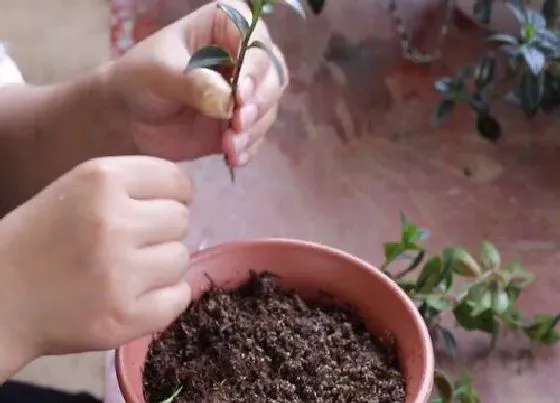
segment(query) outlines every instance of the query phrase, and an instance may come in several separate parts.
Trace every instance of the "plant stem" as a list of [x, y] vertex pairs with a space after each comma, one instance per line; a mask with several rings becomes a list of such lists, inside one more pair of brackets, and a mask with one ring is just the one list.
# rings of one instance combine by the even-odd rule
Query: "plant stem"
[[[252, 20], [248, 31], [243, 39], [240, 49], [233, 77], [231, 84], [232, 92], [232, 100], [235, 106], [241, 69], [248, 49], [249, 43], [252, 33], [253, 33], [260, 18], [261, 12], [261, 7], [255, 7], [255, 8], [252, 14]], [[230, 175], [232, 182], [235, 182], [235, 172], [233, 167], [227, 157], [228, 156], [224, 156], [224, 160], [229, 170]]]

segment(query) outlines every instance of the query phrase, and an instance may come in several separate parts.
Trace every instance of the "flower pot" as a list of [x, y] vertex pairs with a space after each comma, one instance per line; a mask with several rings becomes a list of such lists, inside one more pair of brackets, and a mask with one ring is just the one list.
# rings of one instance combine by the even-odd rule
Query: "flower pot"
[[[331, 295], [338, 301], [349, 304], [356, 308], [370, 330], [377, 335], [390, 334], [395, 338], [402, 370], [406, 380], [406, 403], [427, 403], [432, 390], [434, 363], [432, 344], [426, 327], [414, 304], [398, 286], [385, 275], [362, 260], [340, 251], [316, 244], [302, 241], [275, 239], [228, 243], [199, 252], [193, 256], [188, 277], [195, 301], [209, 289], [212, 281], [216, 287], [234, 289], [247, 280], [251, 271], [272, 273], [278, 276], [278, 282], [281, 287], [293, 289], [304, 299], [312, 300], [325, 292]], [[142, 369], [151, 337], [146, 337], [129, 343], [117, 350], [116, 369], [120, 388], [127, 403], [144, 403], [142, 384]]]
[[[493, 31], [514, 34], [519, 34], [520, 26], [516, 19], [506, 4], [505, 0], [496, 0], [493, 4], [491, 21], [489, 25], [486, 27]], [[455, 0], [455, 6], [457, 10], [477, 24], [482, 26], [475, 17], [473, 11], [475, 0]], [[526, 3], [528, 7], [537, 11], [541, 10], [545, 0], [527, 0]]]

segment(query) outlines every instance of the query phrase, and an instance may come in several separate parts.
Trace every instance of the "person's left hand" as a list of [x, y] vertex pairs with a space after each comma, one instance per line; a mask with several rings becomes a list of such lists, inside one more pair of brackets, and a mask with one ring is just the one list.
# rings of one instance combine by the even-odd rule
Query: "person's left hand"
[[[185, 74], [185, 68], [192, 53], [205, 45], [216, 44], [236, 55], [240, 40], [240, 35], [236, 27], [213, 1], [173, 24], [168, 26], [139, 44], [123, 57], [111, 64], [106, 73], [106, 82], [111, 90], [117, 93], [127, 120], [127, 125], [140, 152], [176, 161], [193, 159], [223, 152], [233, 166], [244, 166], [255, 153], [267, 132], [276, 119], [279, 100], [287, 85], [281, 87], [277, 71], [266, 52], [254, 50], [248, 52], [240, 76], [238, 96], [235, 109], [231, 109], [231, 90], [229, 85], [218, 73], [206, 69], [196, 70]], [[271, 39], [264, 23], [260, 21], [251, 39], [263, 41], [285, 65], [283, 56]], [[249, 8], [242, 1], [226, 0], [236, 8], [250, 21], [251, 17]]]

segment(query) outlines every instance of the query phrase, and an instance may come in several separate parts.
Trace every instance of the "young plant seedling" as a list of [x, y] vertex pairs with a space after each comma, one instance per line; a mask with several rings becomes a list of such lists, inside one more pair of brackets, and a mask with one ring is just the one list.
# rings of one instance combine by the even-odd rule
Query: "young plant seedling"
[[[248, 50], [258, 50], [266, 52], [270, 58], [278, 74], [280, 85], [283, 86], [286, 79], [286, 74], [282, 63], [274, 52], [259, 40], [251, 40], [251, 36], [255, 30], [259, 21], [263, 15], [271, 14], [274, 10], [274, 4], [285, 4], [295, 10], [305, 20], [305, 11], [299, 0], [246, 0], [251, 10], [251, 22], [247, 21], [243, 15], [234, 7], [225, 3], [218, 3], [218, 8], [225, 13], [230, 20], [234, 23], [240, 33], [240, 45], [237, 55], [232, 55], [226, 50], [218, 45], [213, 44], [200, 49], [193, 54], [186, 68], [187, 72], [195, 69], [204, 68], [220, 71], [228, 71], [232, 73], [225, 75], [231, 87], [231, 102], [235, 106], [240, 75]], [[223, 158], [228, 168], [232, 182], [235, 182], [235, 172], [227, 156]]]
[[[533, 344], [553, 345], [560, 341], [560, 333], [556, 330], [560, 321], [560, 314], [543, 314], [530, 317], [524, 314], [518, 305], [519, 298], [536, 277], [517, 263], [504, 264], [500, 251], [491, 243], [485, 240], [482, 244], [478, 260], [463, 248], [457, 247], [446, 248], [439, 254], [430, 257], [421, 243], [428, 235], [427, 231], [420, 228], [401, 214], [401, 235], [400, 240], [384, 243], [385, 261], [381, 269], [401, 287], [416, 304], [434, 340], [441, 339], [449, 355], [456, 355], [457, 345], [453, 332], [442, 324], [441, 320], [444, 313], [449, 312], [453, 314], [457, 326], [467, 331], [479, 331], [490, 335], [490, 350], [496, 346], [501, 329], [506, 328], [524, 333]], [[434, 381], [438, 392], [437, 403], [480, 403], [480, 397], [472, 385], [470, 377], [466, 375], [460, 380], [454, 383], [450, 382], [442, 372], [436, 371]], [[388, 272], [389, 266], [398, 261], [407, 260], [406, 268], [396, 273]], [[458, 277], [462, 278], [462, 287], [455, 286]], [[408, 276], [416, 271], [420, 271], [417, 276]]]

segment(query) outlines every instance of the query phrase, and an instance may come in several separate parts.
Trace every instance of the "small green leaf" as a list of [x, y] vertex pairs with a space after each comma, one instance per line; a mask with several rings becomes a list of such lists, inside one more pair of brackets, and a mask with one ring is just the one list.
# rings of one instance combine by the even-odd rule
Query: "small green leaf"
[[227, 4], [222, 3], [218, 3], [218, 8], [222, 10], [236, 26], [243, 37], [249, 32], [250, 28], [249, 22], [245, 18], [237, 9]]
[[457, 402], [462, 403], [480, 403], [481, 401], [479, 394], [474, 387], [472, 377], [468, 372], [464, 372], [460, 379], [455, 383], [455, 397]]
[[530, 285], [533, 281], [534, 283], [535, 276], [534, 274], [526, 270], [518, 263], [513, 263], [506, 267], [505, 271], [508, 275], [508, 283], [517, 287], [523, 289]]
[[454, 336], [453, 333], [446, 328], [440, 325], [436, 325], [436, 328], [442, 337], [444, 341], [446, 348], [447, 352], [452, 356], [455, 356], [457, 353], [457, 344]]
[[495, 290], [492, 294], [492, 309], [495, 313], [500, 315], [508, 311], [510, 303], [509, 295], [504, 288], [498, 285]]
[[556, 343], [560, 340], [560, 334], [554, 330], [555, 328], [560, 321], [560, 314], [558, 315], [539, 315], [535, 317], [532, 323], [524, 327], [523, 329], [526, 334], [532, 341], [539, 342], [546, 345], [552, 345]]
[[431, 258], [427, 261], [420, 274], [417, 280], [417, 292], [423, 294], [428, 294], [432, 292], [441, 280], [442, 268], [442, 261], [439, 255]]
[[298, 14], [304, 19], [306, 19], [306, 15], [305, 10], [301, 4], [299, 0], [275, 0], [275, 2], [282, 3], [283, 3], [289, 6]]
[[196, 69], [205, 68], [211, 68], [222, 65], [230, 64], [234, 63], [231, 57], [227, 51], [217, 45], [210, 45], [196, 51], [191, 57], [188, 63], [186, 70], [188, 71]]
[[471, 313], [472, 316], [476, 316], [480, 315], [485, 312], [490, 310], [492, 306], [492, 292], [483, 284], [481, 288], [482, 292], [481, 295], [475, 298], [473, 296], [469, 301], [473, 309]]
[[405, 249], [403, 246], [400, 242], [388, 242], [384, 244], [384, 251], [385, 259], [387, 263], [390, 263], [397, 259], [404, 251], [405, 253]]
[[450, 253], [452, 253], [454, 261], [455, 261], [454, 270], [456, 274], [466, 277], [475, 278], [481, 275], [481, 269], [474, 258], [468, 253], [465, 249], [457, 247], [458, 248], [450, 248]]
[[450, 403], [453, 401], [453, 397], [454, 393], [452, 384], [443, 372], [436, 370], [434, 373], [434, 385], [438, 394], [440, 398], [441, 403]]
[[447, 77], [444, 77], [444, 78], [437, 80], [434, 85], [434, 88], [439, 92], [446, 95], [451, 95], [454, 91], [455, 89], [454, 82], [451, 78]]
[[491, 117], [493, 116], [483, 114], [478, 116], [477, 121], [477, 129], [480, 135], [487, 140], [494, 143], [500, 138], [502, 134], [500, 125], [495, 118]]
[[254, 41], [249, 45], [248, 49], [259, 49], [267, 53], [272, 62], [275, 69], [278, 75], [279, 82], [281, 87], [283, 87], [285, 83], [286, 79], [286, 73], [282, 62], [271, 49], [270, 49], [263, 43], [259, 41]]
[[433, 125], [438, 127], [450, 116], [453, 111], [456, 104], [454, 100], [450, 99], [446, 99], [439, 103], [437, 108], [433, 117]]
[[525, 71], [522, 76], [520, 86], [519, 88], [520, 92], [521, 108], [528, 114], [534, 114], [537, 110], [544, 93], [544, 80], [539, 76], [535, 76], [531, 71]]
[[419, 227], [415, 224], [411, 222], [405, 222], [402, 228], [402, 232], [401, 237], [402, 243], [408, 248], [415, 245], [416, 242], [422, 239], [423, 233]]
[[513, 2], [508, 1], [506, 4], [512, 13], [513, 13], [517, 20], [520, 24], [524, 24], [526, 20], [526, 16], [525, 11], [521, 6], [521, 2], [517, 3], [518, 2]]
[[477, 64], [474, 73], [475, 87], [480, 91], [487, 87], [491, 83], [494, 78], [494, 74], [496, 61], [496, 57], [492, 52], [483, 57], [481, 61]]
[[473, 315], [474, 308], [470, 306], [468, 302], [462, 302], [454, 308], [453, 313], [458, 324], [467, 330], [478, 330], [487, 333], [492, 334], [495, 328], [498, 324], [490, 310], [487, 310], [477, 315]]
[[536, 48], [531, 46], [522, 46], [521, 52], [530, 70], [534, 76], [538, 76], [542, 72], [545, 67], [546, 63], [546, 58], [543, 52]]
[[506, 34], [501, 33], [497, 33], [499, 34], [491, 35], [488, 39], [489, 41], [501, 43], [503, 44], [518, 45], [519, 43], [518, 39], [514, 36]]
[[176, 398], [178, 397], [181, 392], [183, 388], [184, 387], [180, 387], [177, 391], [174, 392], [172, 396], [160, 402], [161, 403], [173, 403]]
[[501, 264], [501, 259], [500, 254], [497, 248], [491, 243], [487, 241], [483, 241], [481, 249], [481, 262], [485, 269], [490, 270], [494, 270], [499, 268]]

